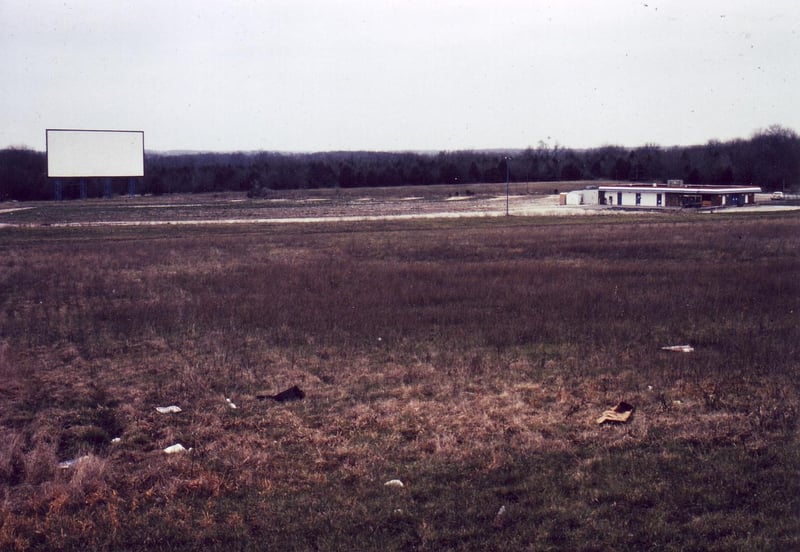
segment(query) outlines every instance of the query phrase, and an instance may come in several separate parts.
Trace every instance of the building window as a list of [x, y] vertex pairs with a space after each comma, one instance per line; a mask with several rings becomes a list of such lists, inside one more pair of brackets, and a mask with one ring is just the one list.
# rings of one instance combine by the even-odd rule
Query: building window
[[641, 205], [641, 193], [636, 193], [635, 200], [636, 206]]
[[662, 206], [662, 194], [660, 193], [659, 192], [656, 196], [657, 206]]

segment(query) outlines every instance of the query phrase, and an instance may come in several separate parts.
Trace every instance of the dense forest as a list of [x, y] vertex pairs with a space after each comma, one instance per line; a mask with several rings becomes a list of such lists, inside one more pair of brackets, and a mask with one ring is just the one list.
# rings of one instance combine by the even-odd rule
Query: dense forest
[[[633, 148], [611, 145], [585, 150], [579, 150], [539, 143], [537, 147], [511, 151], [460, 151], [432, 153], [396, 152], [332, 152], [291, 154], [274, 152], [200, 153], [171, 154], [147, 152], [145, 156], [145, 177], [136, 180], [136, 193], [152, 194], [245, 191], [256, 197], [278, 190], [312, 188], [356, 187], [503, 182], [509, 177], [512, 182], [537, 181], [602, 180], [644, 182], [680, 179], [692, 184], [750, 184], [759, 186], [766, 191], [795, 189], [800, 183], [800, 138], [794, 130], [776, 125], [756, 132], [748, 139], [725, 141], [712, 140], [704, 145], [665, 148], [654, 144]], [[0, 201], [53, 199], [55, 185], [47, 178], [46, 153], [24, 148], [0, 149]], [[90, 180], [83, 185], [74, 179], [62, 179], [63, 198], [128, 192], [129, 179]]]

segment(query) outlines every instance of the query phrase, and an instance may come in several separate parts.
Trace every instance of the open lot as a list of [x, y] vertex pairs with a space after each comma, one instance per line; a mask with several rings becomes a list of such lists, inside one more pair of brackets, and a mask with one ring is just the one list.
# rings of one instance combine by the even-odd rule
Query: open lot
[[[800, 217], [795, 213], [610, 214], [601, 217], [493, 216], [250, 224], [265, 219], [317, 217], [319, 202], [351, 212], [360, 204], [383, 204], [375, 216], [403, 213], [403, 198], [298, 196], [275, 198], [153, 198], [18, 205], [0, 219], [11, 226], [0, 227], [0, 547], [7, 549], [497, 550], [530, 549], [784, 550], [800, 547], [800, 464], [798, 346], [800, 339]], [[466, 195], [439, 187], [423, 200], [434, 213], [505, 202], [497, 192]], [[596, 425], [597, 416], [623, 399], [636, 409], [627, 424]], [[257, 398], [298, 385], [305, 398], [285, 403]], [[520, 203], [547, 202], [552, 190], [516, 190]], [[664, 346], [691, 344], [692, 352], [665, 351]], [[189, 451], [166, 455], [164, 448], [180, 443]], [[182, 412], [161, 414], [155, 408], [173, 405]]]
[[[325, 189], [276, 192], [268, 197], [250, 198], [241, 193], [130, 197], [118, 196], [110, 200], [98, 199], [79, 201], [14, 203], [0, 209], [0, 225], [120, 225], [278, 223], [292, 222], [351, 221], [421, 218], [450, 218], [484, 216], [502, 216], [506, 214], [506, 185], [483, 185], [470, 186], [426, 186], [356, 189]], [[585, 214], [585, 210], [558, 206], [557, 192], [582, 187], [586, 183], [515, 183], [509, 187], [508, 212], [516, 215]]]
[[[487, 184], [468, 186], [419, 186], [379, 188], [295, 190], [276, 192], [269, 197], [249, 198], [243, 193], [142, 196], [57, 202], [16, 202], [0, 205], [0, 227], [71, 226], [196, 225], [269, 224], [460, 218], [515, 216], [557, 216], [616, 215], [636, 213], [634, 207], [625, 210], [594, 206], [573, 206], [559, 205], [558, 193], [603, 183], [584, 182], [512, 183], [507, 190], [505, 184]], [[770, 201], [770, 194], [758, 194], [756, 205], [722, 210], [728, 213], [778, 212], [800, 210], [800, 204]]]

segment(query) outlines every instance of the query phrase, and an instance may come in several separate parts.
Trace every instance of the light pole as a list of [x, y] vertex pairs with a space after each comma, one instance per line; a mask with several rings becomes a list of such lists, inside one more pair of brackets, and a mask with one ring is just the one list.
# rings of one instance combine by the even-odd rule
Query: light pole
[[506, 173], [506, 216], [509, 216], [509, 188], [510, 176], [509, 161], [511, 157], [505, 155]]

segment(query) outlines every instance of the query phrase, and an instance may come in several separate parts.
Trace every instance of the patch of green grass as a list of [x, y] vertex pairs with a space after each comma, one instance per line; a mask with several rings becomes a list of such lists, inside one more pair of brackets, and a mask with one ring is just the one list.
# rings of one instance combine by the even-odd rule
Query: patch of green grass
[[360, 482], [336, 481], [293, 491], [227, 496], [205, 514], [235, 522], [228, 531], [203, 531], [199, 518], [190, 521], [203, 538], [183, 542], [184, 536], [156, 522], [142, 546], [162, 540], [177, 549], [188, 549], [199, 543], [212, 550], [232, 546], [254, 549], [258, 546], [333, 550], [483, 550], [487, 549], [602, 550], [623, 546], [638, 549], [684, 550], [688, 549], [729, 550], [791, 549], [797, 545], [800, 523], [787, 513], [800, 505], [794, 478], [774, 476], [800, 467], [794, 447], [783, 447], [767, 452], [730, 448], [705, 448], [677, 442], [570, 454], [544, 453], [512, 458], [494, 469], [483, 464], [424, 462], [403, 469], [405, 488], [385, 487], [377, 476]]

